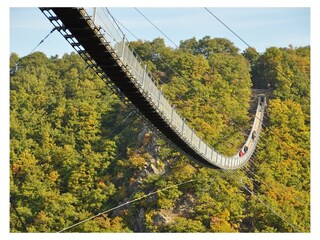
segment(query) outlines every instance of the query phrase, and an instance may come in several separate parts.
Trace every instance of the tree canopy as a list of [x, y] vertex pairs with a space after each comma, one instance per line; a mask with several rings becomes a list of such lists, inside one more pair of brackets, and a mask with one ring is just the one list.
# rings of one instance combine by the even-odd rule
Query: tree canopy
[[[235, 154], [242, 146], [253, 121], [249, 111], [252, 98], [252, 88], [267, 88], [271, 91], [264, 126], [253, 161], [242, 169], [231, 173], [200, 166], [178, 152], [149, 129], [134, 111], [111, 92], [77, 54], [73, 53], [58, 57], [48, 57], [39, 51], [21, 58], [13, 52], [10, 57], [10, 232], [55, 232], [133, 199], [143, 197], [138, 201], [94, 218], [66, 231], [75, 232], [279, 232], [310, 231], [310, 47], [290, 48], [270, 48], [260, 55], [256, 55], [254, 49], [247, 49], [242, 53], [229, 39], [205, 37], [199, 40], [192, 38], [180, 42], [179, 48], [175, 49], [165, 46], [163, 39], [157, 38], [152, 41], [133, 41], [129, 46], [136, 51], [168, 99], [192, 128], [218, 151], [227, 155]], [[167, 189], [146, 197], [146, 195], [160, 189]], [[278, 215], [268, 209], [273, 209]]]

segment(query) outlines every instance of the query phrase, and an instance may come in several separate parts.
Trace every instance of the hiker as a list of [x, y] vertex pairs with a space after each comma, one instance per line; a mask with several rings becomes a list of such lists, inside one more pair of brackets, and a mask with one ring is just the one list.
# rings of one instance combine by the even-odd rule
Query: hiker
[[244, 154], [245, 153], [241, 150], [240, 149], [239, 155], [241, 158]]
[[253, 131], [252, 134], [252, 139], [253, 141], [256, 137], [256, 131]]
[[244, 148], [244, 152], [245, 154], [248, 150], [248, 147], [246, 145]]

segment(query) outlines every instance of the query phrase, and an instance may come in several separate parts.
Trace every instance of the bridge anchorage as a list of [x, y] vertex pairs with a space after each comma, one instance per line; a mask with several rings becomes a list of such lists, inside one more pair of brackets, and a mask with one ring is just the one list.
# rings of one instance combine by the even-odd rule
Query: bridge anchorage
[[242, 167], [251, 157], [256, 147], [260, 134], [266, 103], [266, 97], [261, 95], [258, 99], [258, 103], [253, 124], [249, 135], [243, 147], [244, 151], [231, 156], [224, 156], [216, 151], [196, 134], [170, 104], [152, 80], [151, 75], [146, 69], [139, 58], [136, 53], [129, 49], [129, 44], [121, 30], [111, 15], [106, 9], [100, 8], [39, 8], [43, 13], [75, 50], [97, 74], [101, 78], [106, 82], [113, 92], [129, 100], [139, 111], [156, 132], [162, 135], [182, 152], [195, 161], [210, 167], [221, 169], [236, 169]]

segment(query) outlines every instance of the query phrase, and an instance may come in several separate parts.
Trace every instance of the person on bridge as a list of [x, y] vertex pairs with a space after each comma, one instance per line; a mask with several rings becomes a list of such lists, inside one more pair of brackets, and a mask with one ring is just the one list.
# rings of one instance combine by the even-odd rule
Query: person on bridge
[[252, 139], [253, 141], [256, 137], [256, 131], [253, 131], [252, 134]]
[[244, 151], [243, 153], [242, 148], [239, 153], [240, 158], [241, 157], [244, 155]]
[[263, 95], [260, 99], [260, 105], [259, 103], [260, 107], [259, 111], [260, 111], [261, 113], [264, 102], [265, 101]]
[[244, 152], [245, 154], [248, 150], [248, 147], [246, 145], [244, 148]]

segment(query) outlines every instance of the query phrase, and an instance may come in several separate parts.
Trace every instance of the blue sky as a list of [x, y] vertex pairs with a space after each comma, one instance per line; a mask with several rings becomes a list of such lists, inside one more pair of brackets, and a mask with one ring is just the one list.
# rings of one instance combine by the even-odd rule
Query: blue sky
[[[239, 35], [248, 43], [260, 52], [271, 46], [286, 47], [291, 43], [294, 47], [310, 45], [310, 8], [305, 7], [293, 8], [274, 8], [270, 7], [260, 8], [250, 8], [208, 8], [212, 12]], [[195, 7], [182, 8], [176, 7], [172, 8], [147, 8], [143, 7], [138, 9], [145, 15], [178, 45], [180, 40], [184, 40], [194, 37], [200, 39], [207, 35], [214, 37], [224, 37], [234, 42], [236, 46], [243, 51], [247, 46], [243, 43], [203, 8], [199, 7]], [[10, 7], [10, 52], [16, 52], [20, 56], [24, 56], [30, 53], [33, 48], [49, 33], [52, 28], [51, 24], [38, 8], [27, 7], [23, 8], [18, 8]], [[157, 37], [163, 37], [167, 45], [174, 47], [174, 45], [169, 41], [155, 28], [137, 12], [134, 8], [123, 7], [121, 8], [108, 8], [114, 17], [139, 38], [145, 40], [151, 40]], [[54, 32], [47, 40], [36, 49], [45, 53], [49, 56], [57, 54], [60, 56], [73, 50], [58, 32]], [[126, 34], [130, 41], [136, 39], [128, 33]]]

